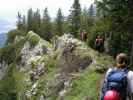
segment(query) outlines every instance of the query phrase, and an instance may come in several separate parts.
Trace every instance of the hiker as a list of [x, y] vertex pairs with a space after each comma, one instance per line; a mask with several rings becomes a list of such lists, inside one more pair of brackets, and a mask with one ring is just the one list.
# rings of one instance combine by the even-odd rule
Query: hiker
[[103, 38], [99, 35], [98, 35], [95, 41], [95, 49], [99, 51], [100, 52], [102, 52], [104, 47], [104, 42]]
[[109, 68], [107, 72], [106, 73], [105, 79], [103, 84], [100, 96], [100, 100], [133, 100], [133, 71], [128, 70], [127, 63], [127, 55], [125, 53], [121, 53], [117, 55], [116, 60], [116, 67], [112, 68]]
[[82, 41], [86, 41], [87, 39], [87, 33], [84, 29], [80, 34], [80, 38]]

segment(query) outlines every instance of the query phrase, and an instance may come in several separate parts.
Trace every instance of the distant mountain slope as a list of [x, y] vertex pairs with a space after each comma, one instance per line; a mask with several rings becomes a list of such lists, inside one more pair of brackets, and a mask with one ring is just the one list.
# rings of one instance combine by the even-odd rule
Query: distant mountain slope
[[7, 38], [6, 34], [4, 33], [6, 33], [10, 30], [15, 28], [15, 20], [14, 19], [10, 20], [0, 18], [0, 46], [1, 48], [4, 44]]
[[9, 31], [10, 30], [15, 28], [15, 20], [14, 19], [10, 21], [5, 19], [0, 19], [0, 33], [4, 33]]
[[1, 33], [0, 36], [0, 47], [2, 47], [5, 43], [6, 42], [7, 36], [5, 33]]

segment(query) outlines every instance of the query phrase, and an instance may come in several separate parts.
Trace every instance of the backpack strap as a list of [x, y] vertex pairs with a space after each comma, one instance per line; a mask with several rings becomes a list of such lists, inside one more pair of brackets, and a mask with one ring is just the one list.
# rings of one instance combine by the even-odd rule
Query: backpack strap
[[129, 71], [128, 68], [120, 69], [112, 68], [109, 73], [108, 73], [106, 78], [117, 71], [120, 71], [125, 72], [126, 77]]

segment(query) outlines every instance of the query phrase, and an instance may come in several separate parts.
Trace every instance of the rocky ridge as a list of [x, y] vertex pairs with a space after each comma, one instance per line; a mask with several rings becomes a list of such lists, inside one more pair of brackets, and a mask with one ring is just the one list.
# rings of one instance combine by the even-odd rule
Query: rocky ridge
[[[94, 69], [98, 67], [98, 70], [102, 68], [102, 69], [107, 68], [103, 67], [106, 65], [100, 65], [98, 61], [98, 57], [93, 55], [98, 55], [98, 53], [94, 51], [90, 48], [84, 43], [79, 40], [74, 38], [71, 34], [64, 34], [63, 36], [59, 37], [55, 37], [53, 38], [51, 43], [48, 42], [44, 40], [39, 37], [39, 40], [36, 45], [32, 45], [31, 41], [27, 40], [24, 43], [19, 53], [19, 63], [16, 64], [18, 73], [22, 73], [22, 77], [23, 84], [19, 84], [26, 86], [20, 91], [18, 91], [20, 98], [26, 98], [23, 100], [65, 100], [65, 96], [73, 86], [73, 79], [79, 77], [77, 73], [79, 73], [85, 70], [86, 69]], [[4, 62], [0, 64], [1, 71], [0, 73], [2, 77], [6, 71], [5, 71], [8, 67], [8, 65]], [[16, 44], [17, 42], [26, 37], [20, 37], [16, 36], [15, 40]], [[28, 34], [32, 36], [36, 36], [37, 35], [33, 32], [31, 30]], [[106, 60], [106, 57], [102, 59]]]

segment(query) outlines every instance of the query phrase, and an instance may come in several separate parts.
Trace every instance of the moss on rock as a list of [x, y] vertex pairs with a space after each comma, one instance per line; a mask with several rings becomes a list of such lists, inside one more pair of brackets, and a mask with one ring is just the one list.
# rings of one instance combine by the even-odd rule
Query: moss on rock
[[31, 31], [27, 33], [29, 34], [26, 35], [27, 40], [31, 43], [32, 47], [33, 46], [37, 45], [39, 43], [40, 39], [39, 35], [35, 34], [35, 33]]

